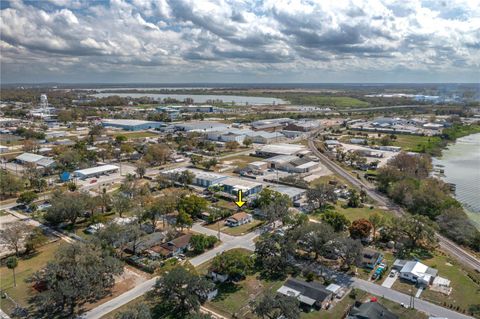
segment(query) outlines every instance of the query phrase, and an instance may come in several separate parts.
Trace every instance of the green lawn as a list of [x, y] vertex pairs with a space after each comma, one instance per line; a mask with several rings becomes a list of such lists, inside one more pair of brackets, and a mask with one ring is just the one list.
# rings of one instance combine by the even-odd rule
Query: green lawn
[[374, 206], [373, 205], [371, 210], [370, 205], [365, 205], [364, 207], [352, 208], [346, 207], [348, 208], [343, 208], [338, 202], [336, 206], [335, 205], [335, 210], [340, 213], [344, 214], [350, 221], [352, 221], [363, 218], [363, 219], [367, 219], [372, 215], [376, 213], [383, 216], [393, 216], [393, 213], [389, 211], [378, 208]]
[[235, 284], [231, 283], [219, 285], [219, 294], [215, 299], [205, 304], [206, 307], [214, 311], [229, 317], [236, 315], [240, 318], [255, 318], [250, 312], [249, 303], [268, 290], [275, 291], [283, 284], [283, 280], [273, 281], [268, 281], [259, 278], [257, 274], [256, 275], [248, 276], [246, 279]]
[[[55, 253], [61, 245], [67, 244], [61, 240], [58, 241], [50, 243], [39, 248], [37, 253], [27, 258], [23, 258], [19, 259], [18, 267], [15, 269], [16, 273], [16, 280], [17, 286], [13, 288], [13, 275], [12, 270], [8, 269], [5, 265], [0, 266], [1, 289], [3, 290], [18, 303], [26, 307], [28, 299], [34, 294], [35, 290], [31, 288], [31, 284], [25, 282], [26, 279], [46, 265], [48, 261], [53, 259]], [[8, 304], [4, 303], [4, 299], [0, 299], [2, 311], [4, 309], [8, 314]]]
[[[364, 207], [352, 208], [347, 207], [347, 208], [342, 207], [342, 202], [338, 202], [332, 209], [345, 215], [350, 221], [352, 221], [363, 218], [363, 219], [367, 219], [373, 214], [377, 213], [383, 216], [393, 216], [393, 213], [389, 211], [381, 209], [377, 207], [370, 209], [370, 205], [365, 205]], [[320, 220], [322, 214], [312, 214], [311, 218], [315, 219]]]
[[220, 231], [226, 234], [234, 236], [239, 236], [244, 235], [244, 234], [249, 232], [263, 223], [263, 221], [258, 220], [254, 219], [251, 223], [249, 223], [235, 227], [231, 227], [227, 226], [224, 224], [224, 220], [221, 220], [215, 223], [210, 224], [206, 226], [208, 228], [216, 231], [218, 230], [220, 225]]

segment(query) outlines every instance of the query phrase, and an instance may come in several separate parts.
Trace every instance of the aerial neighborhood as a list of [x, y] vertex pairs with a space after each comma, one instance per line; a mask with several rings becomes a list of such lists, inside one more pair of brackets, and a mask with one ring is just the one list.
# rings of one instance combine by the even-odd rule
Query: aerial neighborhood
[[[479, 232], [454, 200], [455, 186], [442, 181], [443, 168], [431, 162], [448, 142], [480, 129], [475, 113], [452, 115], [435, 114], [428, 110], [409, 116], [387, 117], [361, 113], [349, 115], [340, 109], [298, 111], [299, 118], [275, 117], [266, 109], [252, 118], [243, 106], [224, 108], [201, 104], [170, 105], [162, 101], [127, 98], [114, 102], [119, 106], [102, 106], [106, 98], [87, 98], [90, 102], [70, 108], [58, 101], [63, 94], [91, 97], [83, 89], [56, 91], [52, 101], [46, 93], [26, 89], [22, 91], [32, 102], [19, 102], [7, 96], [1, 103], [2, 162], [1, 173], [2, 312], [18, 317], [55, 313], [68, 316], [120, 318], [125, 305], [122, 295], [144, 284], [149, 289], [135, 294], [127, 301], [136, 303], [132, 313], [150, 310], [158, 302], [175, 316], [184, 317], [199, 309], [211, 317], [251, 318], [276, 316], [286, 318], [420, 318], [435, 317], [462, 318], [477, 315], [479, 283], [478, 264], [474, 256], [478, 252]], [[68, 299], [61, 298], [77, 280], [86, 287]], [[185, 297], [193, 301], [187, 308], [178, 302]], [[52, 278], [61, 278], [58, 286]], [[161, 303], [167, 297], [172, 304]]]
[[41, 0], [0, 0], [0, 319], [480, 319], [480, 7], [478, 1], [384, 0], [341, 1], [311, 0]]

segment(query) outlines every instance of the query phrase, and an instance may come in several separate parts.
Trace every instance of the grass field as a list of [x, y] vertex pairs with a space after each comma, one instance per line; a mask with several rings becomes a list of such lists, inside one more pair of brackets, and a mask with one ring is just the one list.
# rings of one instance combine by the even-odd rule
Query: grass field
[[[0, 266], [1, 289], [17, 302], [23, 306], [26, 306], [28, 299], [33, 295], [34, 291], [30, 284], [24, 281], [31, 276], [31, 275], [45, 266], [49, 260], [53, 259], [55, 253], [61, 245], [67, 244], [59, 239], [58, 241], [50, 243], [39, 248], [36, 254], [28, 258], [23, 258], [19, 259], [18, 267], [15, 269], [17, 286], [13, 288], [13, 275], [12, 270], [8, 269], [5, 265]], [[2, 303], [1, 306], [2, 310], [6, 310], [7, 314], [9, 309], [4, 309], [4, 299], [0, 299]]]
[[263, 160], [263, 158], [256, 157], [247, 155], [238, 155], [236, 156], [228, 157], [222, 160], [222, 164], [234, 165], [240, 168], [244, 168], [245, 167], [250, 163], [257, 161]]
[[[372, 215], [376, 213], [380, 214], [382, 216], [393, 216], [392, 212], [375, 207], [374, 206], [371, 210], [370, 205], [365, 205], [364, 207], [352, 208], [347, 207], [347, 208], [342, 207], [343, 202], [338, 201], [336, 205], [331, 208], [336, 211], [345, 215], [348, 220], [352, 221], [363, 218], [364, 219], [368, 219]], [[321, 219], [321, 214], [312, 214], [311, 218], [319, 220]]]
[[413, 135], [397, 135], [397, 139], [392, 142], [393, 146], [398, 146], [403, 148], [401, 149], [405, 151], [420, 152], [425, 152], [429, 153], [438, 151], [439, 146], [441, 141], [440, 137], [419, 136]]
[[376, 213], [377, 213], [383, 216], [393, 216], [393, 213], [389, 211], [378, 208], [373, 206], [373, 209], [370, 209], [370, 205], [365, 205], [364, 207], [354, 208], [343, 208], [338, 202], [336, 206], [335, 205], [335, 210], [340, 213], [344, 214], [350, 221], [352, 221], [363, 218], [363, 219], [367, 219], [372, 215]]
[[266, 291], [275, 291], [283, 284], [283, 280], [273, 281], [269, 281], [259, 278], [258, 275], [252, 275], [237, 283], [228, 283], [219, 285], [219, 294], [215, 299], [205, 304], [206, 307], [215, 311], [228, 317], [237, 316], [240, 318], [257, 318], [250, 313], [249, 303], [255, 300]]
[[342, 108], [353, 107], [367, 107], [371, 105], [368, 102], [362, 101], [358, 99], [345, 96], [323, 96], [314, 94], [298, 93], [289, 93], [289, 94], [278, 96], [283, 99], [287, 100], [293, 104], [315, 105], [320, 106], [330, 106]]

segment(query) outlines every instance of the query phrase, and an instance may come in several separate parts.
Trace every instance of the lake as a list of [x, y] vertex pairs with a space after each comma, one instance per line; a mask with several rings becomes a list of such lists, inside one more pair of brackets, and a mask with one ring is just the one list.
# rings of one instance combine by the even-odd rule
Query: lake
[[191, 98], [196, 103], [206, 103], [210, 100], [221, 100], [226, 103], [234, 102], [238, 105], [246, 105], [247, 102], [249, 106], [250, 105], [262, 105], [283, 104], [287, 104], [287, 102], [281, 99], [269, 97], [238, 96], [232, 95], [204, 95], [182, 94], [164, 94], [142, 93], [99, 93], [91, 95], [99, 98], [103, 97], [114, 96], [137, 98], [144, 97], [148, 97], [153, 99], [158, 100], [166, 98], [173, 98], [182, 101], [187, 98]]
[[446, 149], [442, 153], [442, 158], [433, 158], [433, 164], [436, 166], [444, 166], [436, 168], [444, 169], [444, 175], [442, 179], [449, 183], [456, 184], [456, 192], [455, 196], [457, 200], [461, 202], [469, 213], [469, 215], [480, 229], [480, 133], [463, 137], [458, 139]]

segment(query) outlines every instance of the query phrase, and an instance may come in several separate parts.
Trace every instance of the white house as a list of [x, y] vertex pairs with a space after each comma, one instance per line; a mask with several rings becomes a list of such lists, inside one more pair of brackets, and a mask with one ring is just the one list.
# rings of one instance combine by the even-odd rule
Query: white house
[[244, 212], [239, 212], [235, 214], [234, 214], [227, 219], [226, 218], [225, 224], [231, 227], [236, 227], [244, 224], [249, 223], [253, 220], [252, 217], [252, 215]]
[[427, 285], [431, 284], [437, 275], [439, 271], [417, 261], [411, 261], [401, 260], [397, 259], [394, 263], [393, 268], [399, 270], [399, 277], [406, 280], [423, 285]]

